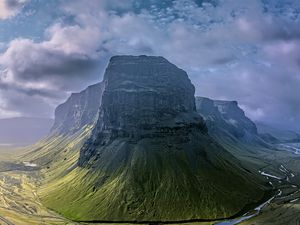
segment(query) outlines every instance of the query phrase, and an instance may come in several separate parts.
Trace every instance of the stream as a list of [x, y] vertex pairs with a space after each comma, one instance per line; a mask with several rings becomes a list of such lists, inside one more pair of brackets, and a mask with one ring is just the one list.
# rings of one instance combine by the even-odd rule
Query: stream
[[[214, 224], [217, 225], [235, 225], [259, 215], [260, 214], [262, 209], [268, 205], [276, 198], [280, 198], [289, 197], [287, 196], [282, 196], [283, 191], [280, 189], [278, 189], [278, 193], [254, 209], [246, 213], [241, 217], [234, 219], [229, 220], [216, 223]], [[292, 183], [291, 184], [290, 178], [292, 178], [296, 176], [284, 166], [282, 165], [281, 164], [279, 168], [278, 168], [281, 173], [285, 175], [285, 177], [280, 177], [261, 170], [258, 171], [261, 175], [266, 177], [269, 181], [269, 179], [273, 179], [273, 181], [279, 181], [279, 183], [285, 182], [293, 188], [297, 188], [296, 192], [291, 193], [293, 194], [299, 191], [298, 186], [297, 186]], [[298, 198], [288, 201], [291, 203], [295, 202], [300, 199]], [[273, 183], [271, 181], [268, 183], [274, 187]], [[300, 154], [300, 149], [299, 152]]]
[[[272, 197], [268, 200], [257, 207], [255, 208], [253, 212], [252, 211], [245, 213], [242, 217], [230, 220], [217, 223], [214, 225], [235, 225], [252, 218], [260, 214], [261, 210], [273, 200], [278, 194]], [[279, 193], [280, 195], [280, 192]]]
[[300, 143], [281, 143], [283, 144], [278, 144], [277, 146], [279, 149], [287, 151], [292, 152], [297, 155], [300, 155]]

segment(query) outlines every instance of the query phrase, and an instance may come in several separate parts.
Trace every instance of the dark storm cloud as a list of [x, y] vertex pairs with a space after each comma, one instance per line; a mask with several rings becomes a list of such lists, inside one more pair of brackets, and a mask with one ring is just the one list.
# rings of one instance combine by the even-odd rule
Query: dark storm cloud
[[20, 4], [20, 1], [16, 0], [6, 0], [5, 3], [8, 8], [12, 9], [20, 6], [21, 2]]
[[229, 55], [227, 56], [226, 56], [214, 59], [212, 63], [212, 64], [217, 65], [222, 65], [227, 64], [236, 60], [237, 58], [233, 55]]
[[[79, 90], [90, 84], [91, 80], [99, 81], [100, 77], [99, 72], [99, 67], [103, 66], [99, 61], [98, 47], [99, 31], [91, 28], [81, 28], [77, 26], [62, 27], [59, 23], [46, 30], [47, 40], [40, 42], [35, 42], [29, 39], [17, 39], [12, 41], [0, 57], [0, 64], [3, 70], [0, 74], [0, 96], [2, 100], [2, 113], [0, 109], [0, 114], [10, 115], [3, 110], [14, 112], [15, 108], [20, 115], [27, 115], [31, 111], [35, 117], [42, 112], [44, 117], [47, 110], [49, 110], [47, 116], [52, 116], [53, 108], [65, 99], [70, 90]], [[23, 108], [23, 104], [12, 104], [13, 100], [22, 99], [29, 102], [31, 98], [38, 105], [34, 105], [31, 101], [30, 106], [38, 110], [31, 110], [27, 107]], [[11, 94], [12, 92], [14, 96], [20, 96], [16, 99]]]
[[84, 74], [88, 73], [96, 68], [98, 63], [95, 59], [91, 59], [86, 56], [77, 56], [75, 55], [67, 56], [58, 52], [54, 52], [48, 51], [40, 53], [39, 60], [37, 61], [33, 61], [22, 68], [16, 63], [11, 68], [14, 73], [19, 79], [26, 80], [40, 80], [47, 79], [52, 76], [60, 76], [64, 77], [69, 76], [80, 76], [80, 77]]
[[12, 90], [16, 92], [21, 93], [28, 96], [36, 96], [53, 99], [60, 99], [60, 97], [58, 93], [53, 92], [53, 90], [49, 90], [32, 88], [27, 88], [13, 84], [4, 83], [0, 81], [0, 88], [3, 92], [4, 91]]
[[274, 25], [273, 29], [268, 30], [264, 32], [265, 34], [265, 38], [268, 40], [287, 40], [285, 41], [297, 39], [300, 40], [300, 31], [299, 26], [300, 28], [300, 22], [286, 23], [278, 24], [279, 23], [281, 22], [277, 21], [277, 25], [276, 28]]
[[52, 113], [52, 109], [55, 105], [59, 103], [58, 101], [51, 101], [53, 102], [45, 101], [43, 98], [35, 96], [25, 95], [21, 93], [23, 92], [16, 91], [12, 89], [7, 89], [9, 90], [2, 90], [0, 91], [0, 95], [5, 95], [6, 99], [4, 103], [0, 104], [0, 113], [2, 113], [4, 117], [25, 116], [36, 116], [49, 118], [53, 117]]

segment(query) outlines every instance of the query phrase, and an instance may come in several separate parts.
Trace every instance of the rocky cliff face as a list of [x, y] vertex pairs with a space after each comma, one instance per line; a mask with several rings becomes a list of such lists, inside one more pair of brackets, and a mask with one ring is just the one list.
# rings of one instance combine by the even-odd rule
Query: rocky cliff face
[[185, 71], [178, 68], [162, 57], [132, 56], [118, 56], [112, 57], [104, 75], [105, 90], [104, 90], [97, 123], [91, 139], [92, 145], [87, 144], [81, 153], [80, 164], [83, 164], [96, 154], [95, 143], [98, 145], [104, 145], [117, 138], [129, 138], [136, 141], [143, 138], [150, 138], [159, 137], [170, 134], [175, 135], [196, 127], [205, 132], [206, 128], [202, 118], [196, 112], [195, 100], [194, 95], [195, 89], [188, 77]]
[[89, 86], [88, 88], [83, 91], [79, 93], [73, 93], [66, 102], [58, 106], [55, 111], [55, 121], [53, 126], [51, 130], [52, 133], [65, 134], [72, 134], [81, 129], [87, 125], [95, 124], [98, 114], [99, 107], [102, 99], [102, 95], [104, 88], [104, 83], [102, 82], [97, 84]]
[[248, 139], [251, 135], [258, 136], [257, 129], [255, 123], [250, 120], [250, 119], [246, 117], [244, 112], [238, 105], [237, 101], [228, 101], [212, 100], [208, 98], [200, 97], [196, 97], [196, 103], [197, 111], [204, 117], [208, 127], [211, 132], [212, 133], [216, 132], [221, 129], [225, 130], [231, 134], [235, 137], [241, 139]]

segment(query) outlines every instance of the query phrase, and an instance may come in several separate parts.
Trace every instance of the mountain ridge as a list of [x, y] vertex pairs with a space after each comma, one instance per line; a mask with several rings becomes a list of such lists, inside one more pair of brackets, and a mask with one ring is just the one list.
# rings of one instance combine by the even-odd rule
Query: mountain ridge
[[97, 113], [102, 99], [97, 96], [100, 96], [102, 91], [103, 91], [104, 83], [100, 82], [93, 85], [88, 86], [87, 88], [82, 91], [78, 93], [72, 93], [70, 97], [63, 103], [58, 106], [55, 111], [55, 120], [53, 125], [51, 129], [51, 133], [66, 134], [70, 133], [74, 134], [85, 126], [93, 124], [97, 118]]
[[[185, 72], [161, 57], [136, 56], [122, 57], [118, 56], [111, 59], [104, 76], [105, 90], [97, 97], [102, 98], [95, 126], [91, 124], [91, 136], [80, 140], [86, 141], [76, 141], [76, 134], [72, 134], [76, 145], [63, 141], [68, 147], [63, 151], [56, 150], [56, 162], [50, 165], [46, 172], [47, 182], [40, 188], [39, 195], [42, 201], [50, 208], [61, 213], [71, 219], [79, 221], [87, 220], [92, 221], [98, 220], [115, 221], [155, 221], [159, 220], [170, 221], [193, 219], [212, 219], [229, 217], [239, 212], [249, 204], [254, 204], [262, 199], [267, 189], [255, 175], [244, 168], [237, 159], [209, 136], [203, 119], [196, 111], [194, 93], [195, 89]], [[45, 162], [42, 155], [37, 162]], [[67, 208], [59, 202], [68, 203]], [[61, 143], [59, 148], [65, 149]]]
[[272, 143], [283, 143], [296, 142], [300, 142], [300, 135], [298, 132], [290, 130], [277, 128], [277, 127], [261, 122], [257, 122], [257, 125], [260, 136], [268, 140]]

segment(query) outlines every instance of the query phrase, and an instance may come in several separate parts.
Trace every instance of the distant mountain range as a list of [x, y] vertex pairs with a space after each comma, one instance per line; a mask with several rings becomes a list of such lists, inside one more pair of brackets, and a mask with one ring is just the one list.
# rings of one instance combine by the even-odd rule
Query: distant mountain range
[[283, 129], [277, 128], [271, 125], [265, 123], [259, 122], [257, 122], [257, 127], [261, 137], [267, 141], [274, 143], [277, 143], [300, 142], [300, 134], [294, 131], [290, 130]]
[[36, 142], [40, 139], [48, 134], [53, 123], [53, 119], [42, 118], [22, 117], [17, 117], [19, 118], [0, 119], [0, 146], [4, 147], [15, 146], [22, 146], [32, 144]]
[[221, 135], [230, 135], [235, 138], [243, 141], [251, 143], [259, 141], [258, 138], [258, 134], [256, 124], [246, 117], [244, 112], [238, 105], [237, 101], [227, 101], [213, 100], [208, 98], [200, 97], [196, 97], [196, 101], [197, 111], [202, 115], [205, 120], [211, 134], [214, 135], [218, 134]]

